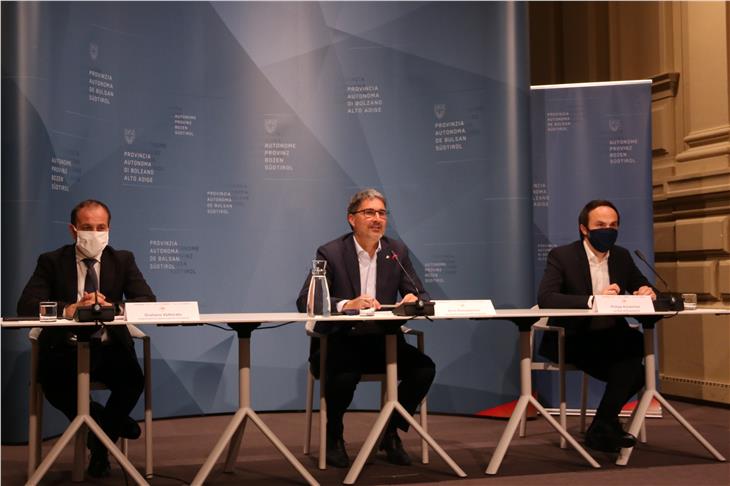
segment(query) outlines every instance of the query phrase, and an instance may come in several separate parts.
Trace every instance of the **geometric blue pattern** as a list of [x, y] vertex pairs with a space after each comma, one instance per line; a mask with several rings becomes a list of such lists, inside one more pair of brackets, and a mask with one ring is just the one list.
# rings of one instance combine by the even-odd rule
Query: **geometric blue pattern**
[[[291, 312], [317, 246], [348, 231], [344, 209], [354, 190], [371, 185], [386, 194], [392, 214], [387, 234], [408, 244], [416, 270], [434, 298], [492, 298], [498, 307], [523, 307], [533, 305], [530, 247], [531, 218], [528, 107], [527, 7], [520, 3], [380, 2], [206, 2], [54, 3], [3, 3], [3, 42], [2, 251], [2, 316], [14, 315], [17, 300], [41, 253], [68, 243], [68, 211], [77, 201], [91, 197], [105, 200], [112, 212], [110, 245], [134, 251], [139, 267], [160, 301], [198, 300], [201, 312]], [[210, 327], [142, 327], [152, 341], [154, 417], [230, 412], [238, 406], [238, 344], [234, 334]], [[427, 332], [426, 351], [437, 363], [437, 378], [429, 398], [433, 411], [469, 413], [510, 400], [517, 391], [515, 330], [507, 322], [418, 324]], [[253, 406], [260, 410], [302, 409], [309, 342], [300, 323], [277, 329], [255, 331], [251, 342]], [[26, 440], [28, 339], [14, 331], [2, 331], [2, 441]], [[355, 408], [373, 408], [379, 402], [372, 386], [365, 384], [355, 397]], [[46, 419], [49, 433], [58, 417]]]

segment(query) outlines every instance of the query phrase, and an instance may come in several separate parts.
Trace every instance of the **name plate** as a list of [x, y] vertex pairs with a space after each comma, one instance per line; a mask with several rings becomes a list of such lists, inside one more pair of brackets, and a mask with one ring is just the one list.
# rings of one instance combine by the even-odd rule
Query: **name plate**
[[628, 315], [638, 313], [654, 313], [654, 307], [650, 296], [646, 295], [594, 295], [593, 308], [594, 312], [609, 314], [619, 314]]
[[435, 316], [452, 317], [478, 315], [497, 315], [491, 300], [435, 300]]
[[185, 302], [129, 302], [125, 304], [125, 316], [127, 321], [138, 322], [152, 322], [156, 323], [169, 322], [191, 322], [200, 320], [198, 305], [197, 301], [187, 301]]

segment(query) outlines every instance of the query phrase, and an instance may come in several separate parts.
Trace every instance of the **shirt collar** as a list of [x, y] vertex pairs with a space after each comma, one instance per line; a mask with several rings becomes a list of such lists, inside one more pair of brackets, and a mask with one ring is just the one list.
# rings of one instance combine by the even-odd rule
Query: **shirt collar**
[[[353, 239], [355, 246], [356, 252], [358, 256], [359, 257], [363, 255], [370, 259], [370, 256], [367, 251], [362, 248], [359, 244], [356, 238], [353, 235]], [[381, 240], [378, 240], [378, 246], [376, 249], [376, 256], [381, 250], [382, 249]]]
[[[89, 258], [80, 251], [76, 245], [74, 245], [76, 260], [77, 263], [82, 262], [84, 259]], [[100, 254], [93, 257], [96, 261], [96, 262], [100, 262], [101, 256], [101, 252]]]
[[583, 240], [583, 246], [588, 258], [589, 264], [598, 265], [602, 264], [608, 261], [610, 254], [610, 250], [606, 253], [605, 257], [601, 260], [595, 255], [589, 246], [585, 238]]

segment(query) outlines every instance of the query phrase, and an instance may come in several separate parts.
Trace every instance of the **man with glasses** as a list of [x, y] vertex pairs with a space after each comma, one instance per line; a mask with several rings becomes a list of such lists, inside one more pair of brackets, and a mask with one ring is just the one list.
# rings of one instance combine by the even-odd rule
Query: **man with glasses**
[[[348, 310], [378, 309], [385, 304], [395, 304], [400, 293], [402, 303], [430, 299], [413, 269], [407, 247], [401, 242], [385, 236], [388, 214], [386, 198], [374, 189], [365, 189], [353, 195], [347, 209], [347, 219], [352, 231], [317, 248], [316, 258], [327, 261], [326, 272], [333, 312], [344, 312]], [[315, 327], [317, 332], [328, 335], [327, 376], [325, 394], [327, 401], [327, 465], [344, 468], [351, 464], [344, 445], [343, 432], [343, 416], [353, 398], [355, 389], [363, 374], [385, 373], [385, 342], [383, 334], [357, 334], [349, 323], [324, 323]], [[430, 358], [407, 343], [401, 333], [398, 337], [397, 362], [400, 382], [398, 390], [399, 401], [410, 414], [414, 413], [418, 405], [426, 395], [435, 376], [435, 365]], [[408, 431], [408, 423], [396, 413], [391, 419], [385, 431], [379, 449], [385, 451], [389, 462], [399, 465], [411, 465], [411, 459], [404, 449], [396, 429]], [[316, 338], [312, 343], [309, 359], [314, 376], [319, 376], [319, 347]], [[305, 281], [297, 301], [298, 310], [305, 313], [310, 275]]]
[[[38, 315], [40, 301], [58, 302], [59, 318], [72, 319], [78, 307], [92, 305], [115, 306], [118, 311], [123, 301], [155, 301], [155, 296], [137, 266], [132, 252], [111, 248], [108, 243], [111, 216], [108, 207], [100, 201], [86, 200], [74, 207], [71, 213], [69, 230], [75, 242], [40, 256], [35, 270], [21, 295], [17, 307], [19, 316]], [[144, 388], [144, 377], [136, 356], [132, 339], [126, 326], [109, 326], [93, 335], [90, 344], [90, 377], [92, 381], [104, 383], [111, 392], [105, 406], [95, 402], [91, 402], [90, 413], [113, 442], [120, 436], [134, 440], [142, 434], [139, 425], [129, 416]], [[76, 415], [76, 337], [68, 326], [45, 327], [39, 337], [39, 380], [48, 401], [72, 420]], [[88, 447], [92, 450], [87, 473], [94, 477], [104, 477], [110, 474], [107, 448], [93, 434], [89, 434]]]

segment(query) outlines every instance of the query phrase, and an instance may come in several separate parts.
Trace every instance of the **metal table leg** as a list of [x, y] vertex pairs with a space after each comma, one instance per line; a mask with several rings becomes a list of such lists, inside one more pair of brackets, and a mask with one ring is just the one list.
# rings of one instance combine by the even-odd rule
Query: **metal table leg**
[[76, 437], [75, 448], [83, 450], [75, 455], [75, 461], [72, 481], [83, 481], [83, 452], [86, 427], [90, 432], [95, 434], [111, 454], [138, 485], [148, 485], [146, 481], [90, 415], [89, 388], [90, 350], [88, 340], [83, 340], [80, 335], [77, 344], [77, 415], [29, 479], [27, 485], [34, 486], [40, 481], [68, 443]]
[[500, 439], [486, 470], [486, 474], [493, 475], [497, 473], [503, 459], [522, 418], [526, 412], [528, 405], [532, 404], [548, 422], [572, 447], [576, 449], [585, 460], [594, 468], [600, 468], [600, 466], [586, 451], [545, 409], [532, 395], [531, 376], [531, 354], [529, 326], [525, 326], [518, 323], [520, 330], [519, 334], [520, 356], [520, 371], [521, 393], [516, 406]]
[[251, 328], [247, 332], [239, 330], [239, 407], [205, 462], [191, 483], [191, 486], [198, 486], [203, 484], [226, 447], [230, 443], [229, 449], [224, 469], [227, 472], [232, 472], [239, 450], [247, 421], [250, 420], [265, 436], [310, 485], [315, 486], [320, 485], [309, 472], [296, 458], [266, 425], [251, 407], [250, 382], [250, 334]]
[[399, 413], [429, 445], [449, 466], [459, 477], [467, 477], [465, 473], [403, 407], [398, 401], [397, 386], [397, 334], [386, 334], [386, 369], [387, 399], [380, 412], [373, 427], [367, 437], [345, 478], [344, 484], [354, 484], [358, 477], [377, 441], [387, 425], [388, 421], [393, 413]]
[[[654, 347], [654, 325], [644, 327], [645, 373], [645, 388], [634, 414], [628, 432], [636, 437], [644, 422], [646, 413], [651, 403], [652, 398], [656, 398], [665, 409], [704, 447], [719, 461], [727, 461], [724, 457], [665, 400], [656, 389], [656, 365]], [[616, 465], [626, 466], [634, 447], [621, 449]]]

